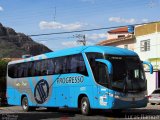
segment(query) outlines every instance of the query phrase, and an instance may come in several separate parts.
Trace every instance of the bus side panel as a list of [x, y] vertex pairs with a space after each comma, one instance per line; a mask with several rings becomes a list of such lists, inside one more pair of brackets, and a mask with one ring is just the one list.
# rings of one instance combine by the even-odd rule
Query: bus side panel
[[[92, 79], [89, 79], [89, 77], [84, 77], [84, 81], [83, 83], [78, 85], [72, 86], [70, 91], [71, 101], [69, 106], [72, 107], [78, 108], [76, 107], [78, 107], [78, 100], [80, 96], [86, 96], [88, 97], [90, 103], [90, 107], [93, 108], [94, 104], [94, 99], [95, 101], [94, 95], [95, 93], [93, 91]], [[82, 97], [81, 98], [79, 101], [80, 103], [82, 98]]]
[[[55, 103], [55, 97], [57, 92], [58, 94], [59, 90], [56, 92], [55, 82], [55, 78], [54, 80], [52, 74], [51, 76], [47, 76], [31, 77], [25, 78], [13, 79], [8, 78], [8, 82], [9, 80], [7, 87], [8, 103], [11, 105], [21, 105], [21, 100], [22, 96], [27, 96], [29, 102], [29, 106], [36, 106], [53, 107], [57, 107], [57, 105]], [[44, 94], [49, 94], [44, 102], [39, 104], [35, 99], [40, 93], [39, 93], [35, 95], [35, 91], [37, 90], [36, 85], [42, 85], [43, 88], [44, 87], [46, 86], [43, 86], [40, 81], [43, 80], [47, 82], [49, 91], [50, 92]], [[45, 89], [44, 91], [46, 92]]]
[[[93, 90], [93, 86], [89, 85], [85, 85], [87, 86], [83, 86], [79, 87], [79, 91], [78, 89], [77, 92], [75, 94], [76, 98], [75, 96], [76, 100], [76, 105], [78, 108], [78, 100], [81, 95], [84, 97], [85, 96], [89, 99], [90, 107], [93, 108], [94, 106], [94, 99], [95, 101]], [[79, 101], [81, 104], [82, 96], [81, 99]]]
[[56, 101], [56, 106], [63, 107], [68, 107], [70, 103], [70, 95], [69, 97], [70, 93], [69, 95], [70, 91], [70, 87], [66, 86], [63, 86], [59, 87], [55, 87]]
[[83, 94], [84, 95], [88, 96], [88, 98], [90, 101], [91, 106], [93, 106], [93, 95], [92, 84], [91, 86], [92, 80], [91, 82], [88, 76], [84, 76], [81, 74], [74, 73], [72, 74], [64, 74], [60, 76], [57, 80], [55, 84], [55, 93], [54, 93], [56, 96], [56, 106], [65, 107], [77, 108], [78, 106], [78, 99], [79, 95]]
[[20, 96], [20, 92], [17, 90], [19, 89], [18, 84], [16, 86], [16, 83], [17, 79], [12, 79], [8, 77], [7, 78], [7, 100], [9, 105], [20, 105], [20, 99], [19, 101]]
[[20, 93], [18, 92], [19, 91], [14, 88], [7, 88], [7, 100], [9, 105], [21, 105], [19, 98], [20, 98]]
[[[28, 82], [26, 83], [28, 84], [26, 88], [24, 86], [21, 90], [21, 93], [26, 94], [29, 100], [30, 107], [31, 106], [38, 106], [53, 107], [55, 106], [55, 92], [54, 83], [53, 85], [54, 81], [52, 74], [51, 76], [47, 76], [33, 77], [27, 79], [29, 80], [25, 81], [25, 80], [24, 78], [23, 82]], [[46, 100], [42, 103], [38, 103], [36, 100], [37, 97], [41, 102], [41, 99], [39, 99], [39, 94], [43, 94], [44, 96], [44, 94], [49, 95], [45, 97], [47, 98], [43, 98]], [[38, 85], [40, 87], [41, 85], [41, 89], [44, 89], [44, 93], [38, 92], [37, 88]], [[47, 83], [48, 85], [47, 84], [48, 88], [48, 93], [45, 88]], [[44, 80], [45, 82], [46, 80], [46, 84], [44, 85], [42, 84]], [[37, 92], [39, 93], [35, 93], [37, 94], [34, 93]]]

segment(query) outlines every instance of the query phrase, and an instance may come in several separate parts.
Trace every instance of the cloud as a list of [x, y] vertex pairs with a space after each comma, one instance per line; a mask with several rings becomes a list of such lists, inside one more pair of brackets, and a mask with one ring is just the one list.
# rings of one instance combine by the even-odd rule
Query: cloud
[[111, 22], [124, 23], [135, 23], [137, 21], [133, 18], [127, 19], [119, 17], [110, 17], [108, 20]]
[[41, 40], [40, 43], [42, 44], [46, 44], [48, 42], [44, 40]]
[[149, 20], [145, 18], [141, 20], [143, 21], [141, 22], [148, 22]]
[[[103, 39], [107, 37], [105, 33], [101, 33], [97, 34], [98, 33], [94, 33], [92, 34], [85, 34], [86, 38], [86, 44], [88, 45], [92, 45], [96, 44], [99, 40], [97, 39]], [[76, 40], [72, 41], [66, 41], [61, 43], [61, 45], [68, 48], [83, 45], [79, 43], [78, 44]]]
[[0, 12], [4, 10], [2, 6], [0, 6]]
[[76, 30], [81, 29], [87, 25], [88, 24], [84, 24], [79, 22], [69, 24], [65, 24], [58, 22], [50, 21], [52, 22], [43, 21], [42, 20], [39, 24], [40, 29], [44, 30], [45, 29], [55, 29], [70, 30]]
[[75, 41], [68, 41], [66, 42], [65, 42], [60, 43], [64, 46], [69, 47], [73, 47], [78, 45], [79, 44]]
[[104, 33], [102, 33], [96, 34], [98, 33], [95, 33], [91, 34], [87, 34], [86, 37], [88, 40], [92, 40], [103, 39], [107, 37], [108, 36]]
[[93, 4], [94, 4], [96, 0], [80, 0], [83, 2], [89, 2]]
[[[66, 42], [62, 42], [61, 45], [65, 47], [62, 48], [69, 48], [78, 46], [82, 46], [82, 43], [78, 43], [77, 41], [68, 41]], [[96, 43], [88, 41], [86, 41], [86, 45], [92, 45], [96, 44]]]

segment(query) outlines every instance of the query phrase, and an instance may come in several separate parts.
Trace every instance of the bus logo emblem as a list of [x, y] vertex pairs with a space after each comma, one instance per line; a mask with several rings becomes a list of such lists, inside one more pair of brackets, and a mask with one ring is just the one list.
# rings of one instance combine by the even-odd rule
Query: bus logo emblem
[[34, 92], [34, 97], [36, 101], [38, 104], [42, 104], [47, 100], [49, 93], [49, 86], [47, 81], [43, 79], [41, 80], [36, 84]]

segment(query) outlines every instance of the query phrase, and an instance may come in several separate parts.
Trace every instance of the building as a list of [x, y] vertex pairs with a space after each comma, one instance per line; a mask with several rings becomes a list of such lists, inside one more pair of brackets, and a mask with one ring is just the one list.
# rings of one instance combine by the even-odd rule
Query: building
[[[154, 70], [153, 76], [148, 73], [146, 73], [146, 74], [148, 81], [147, 80], [148, 86], [148, 93], [150, 94], [154, 89], [159, 88], [160, 88], [160, 51], [160, 22], [157, 22], [155, 23], [146, 24], [135, 26], [135, 33], [134, 33], [136, 40], [135, 47], [134, 51], [137, 52], [141, 59], [141, 60], [146, 61], [150, 61], [152, 63]], [[147, 67], [144, 66], [146, 71], [147, 71]]]
[[159, 53], [160, 49], [160, 22], [158, 23], [148, 24], [137, 26], [135, 26], [135, 31], [136, 43], [135, 47], [136, 45], [135, 51], [138, 53], [142, 60], [147, 60], [151, 62], [152, 62], [153, 65], [155, 70], [160, 69], [160, 51]]
[[107, 40], [104, 40], [97, 44], [99, 45], [110, 46], [114, 46], [128, 49], [133, 50], [134, 50], [135, 40], [135, 36], [134, 38], [133, 32], [131, 32], [129, 31], [129, 27], [125, 26], [127, 27], [123, 27], [108, 31], [107, 34]]
[[160, 22], [154, 22], [156, 23], [151, 23], [134, 26], [134, 32], [129, 32], [129, 27], [125, 27], [119, 28], [112, 30], [108, 31], [107, 38], [109, 39], [101, 41], [98, 45], [117, 46], [116, 47], [126, 48], [135, 51], [139, 55], [141, 60], [146, 61], [150, 61], [152, 64], [154, 68], [154, 73], [151, 75], [149, 74], [147, 66], [144, 66], [145, 68], [147, 80], [148, 88], [148, 94], [151, 94], [152, 91], [157, 88], [160, 88], [160, 47]]

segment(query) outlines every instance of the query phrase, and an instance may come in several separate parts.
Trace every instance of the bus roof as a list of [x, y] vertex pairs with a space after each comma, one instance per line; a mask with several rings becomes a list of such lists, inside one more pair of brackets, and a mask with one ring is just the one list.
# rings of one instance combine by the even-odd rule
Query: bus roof
[[57, 57], [69, 55], [81, 53], [90, 52], [95, 52], [102, 53], [110, 55], [114, 55], [129, 56], [137, 56], [137, 53], [134, 52], [130, 50], [120, 48], [116, 47], [108, 46], [80, 46], [78, 47], [70, 48], [57, 51], [53, 52], [51, 52], [39, 55], [24, 59], [15, 61], [12, 61], [8, 64], [17, 63], [31, 61], [43, 59], [55, 57]]

